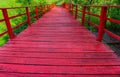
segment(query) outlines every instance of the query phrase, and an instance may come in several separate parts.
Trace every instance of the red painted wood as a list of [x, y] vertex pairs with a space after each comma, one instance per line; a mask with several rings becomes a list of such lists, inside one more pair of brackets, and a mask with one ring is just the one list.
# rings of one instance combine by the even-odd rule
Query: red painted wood
[[76, 5], [75, 17], [76, 20], [78, 16], [78, 5]]
[[43, 7], [44, 6], [40, 5], [40, 10], [42, 16], [43, 14]]
[[80, 26], [80, 23], [74, 19], [68, 11], [60, 7], [55, 7], [49, 12], [43, 15], [44, 16], [34, 23], [27, 29], [18, 35], [17, 37], [10, 41], [0, 49], [0, 77], [20, 77], [18, 76], [25, 77], [102, 77], [119, 77], [120, 75], [120, 60], [112, 50], [108, 47], [100, 42], [96, 41], [96, 38], [92, 33], [82, 26]]
[[37, 9], [39, 9], [37, 5], [36, 7], [36, 18], [38, 21], [39, 17], [39, 10]]
[[[86, 51], [82, 52], [66, 52], [64, 51], [66, 50], [62, 50], [65, 52], [60, 52], [55, 53], [54, 51], [54, 53], [50, 52], [42, 51], [44, 52], [40, 51], [42, 52], [36, 51], [36, 52], [33, 50], [34, 51], [30, 50], [32, 51], [28, 50], [24, 51], [26, 50], [20, 50], [22, 51], [14, 49], [12, 50], [6, 50], [8, 51], [3, 50], [1, 50], [5, 52], [0, 52], [0, 56], [3, 57], [15, 57], [13, 58], [17, 57], [30, 58], [35, 58], [48, 59], [46, 58], [52, 59], [91, 59], [92, 56], [92, 59], [116, 59], [117, 57], [114, 53], [110, 52], [104, 52], [106, 51], [102, 52], [84, 52]], [[72, 55], [72, 58], [71, 57]]]
[[31, 19], [30, 21], [31, 17], [30, 19], [29, 8], [27, 6], [26, 8], [27, 20], [29, 26], [31, 26]]
[[9, 73], [5, 72], [5, 74], [0, 73], [0, 77], [16, 77], [14, 76], [19, 77], [119, 77], [119, 75], [72, 75], [64, 74], [66, 75], [62, 74], [30, 74], [16, 73]]
[[[109, 35], [115, 39], [119, 41], [120, 40], [120, 36], [117, 35], [105, 29], [104, 28], [106, 21], [109, 20], [110, 22], [114, 22], [115, 23], [120, 24], [120, 20], [115, 19], [111, 18], [108, 18], [107, 15], [107, 10], [110, 8], [114, 8], [115, 9], [120, 8], [120, 6], [90, 6], [86, 5], [88, 6], [78, 5], [79, 6], [83, 7], [83, 11], [79, 10], [78, 11], [78, 12], [82, 12], [82, 17], [79, 15], [78, 16], [82, 18], [82, 25], [84, 25], [84, 22], [86, 22], [92, 25], [92, 26], [96, 26], [94, 27], [99, 28], [98, 36], [97, 40], [100, 41], [102, 41], [102, 38], [105, 31], [108, 35]], [[87, 14], [95, 17], [100, 18], [100, 26], [98, 26], [94, 23], [90, 21], [86, 20], [85, 19], [85, 14]], [[100, 8], [101, 8], [101, 16], [97, 15], [98, 14], [93, 14], [89, 12], [85, 12], [85, 8], [86, 9], [85, 7]], [[74, 10], [71, 12], [76, 12], [76, 10]], [[75, 4], [74, 6], [76, 6]], [[74, 7], [73, 6], [73, 8], [74, 8]]]
[[9, 31], [4, 31], [6, 32], [0, 33], [0, 36], [6, 35], [5, 34]]
[[[89, 12], [84, 12], [87, 14], [93, 16], [100, 18], [100, 16], [96, 14], [93, 14]], [[85, 5], [84, 7], [86, 7]]]
[[120, 24], [120, 20], [118, 20], [111, 18], [107, 18], [107, 20], [108, 20], [115, 23]]
[[14, 27], [13, 30], [17, 28], [26, 23], [27, 23], [27, 20], [23, 22]]
[[43, 5], [43, 13], [47, 12], [46, 11], [46, 7], [47, 6]]
[[15, 73], [6, 73], [4, 74], [0, 74], [1, 77], [15, 77], [13, 76], [20, 77], [102, 77], [100, 76], [105, 77], [119, 77], [119, 75], [69, 75], [57, 74], [59, 75], [53, 74], [29, 74]]
[[83, 7], [82, 18], [82, 26], [84, 26], [85, 19], [86, 9], [88, 7], [84, 6]]
[[[40, 49], [39, 51], [39, 47], [25, 47], [27, 48], [23, 47], [19, 48], [20, 47], [11, 47], [13, 48], [9, 47], [5, 47], [0, 50], [5, 52], [8, 51], [12, 52], [11, 51], [15, 52], [18, 51], [19, 53], [21, 48], [21, 52], [31, 52], [29, 53], [33, 52], [37, 52], [41, 51], [43, 53], [44, 52], [48, 52], [52, 53], [52, 51], [56, 51], [60, 53], [60, 52], [63, 53], [69, 52], [67, 53], [71, 52], [72, 54], [72, 52], [77, 53], [86, 52], [86, 53], [90, 52], [94, 52], [99, 51], [99, 53], [104, 53], [102, 52], [106, 53], [110, 53], [113, 52], [107, 49], [97, 49], [93, 48], [87, 49], [85, 47], [81, 48], [51, 48], [53, 49], [47, 48], [40, 48]], [[29, 48], [29, 49], [28, 50], [28, 48]]]
[[1, 22], [5, 21], [5, 19], [0, 19], [0, 23]]
[[85, 21], [98, 29], [99, 27], [100, 26], [90, 21], [86, 20], [83, 21]]
[[[39, 16], [38, 11], [39, 11], [38, 6], [28, 6], [30, 7], [26, 6], [28, 7], [20, 7], [6, 8], [0, 8], [0, 11], [1, 9], [4, 17], [4, 19], [0, 19], [0, 23], [1, 22], [5, 21], [7, 27], [7, 31], [0, 33], [0, 36], [2, 36], [7, 33], [9, 34], [10, 39], [13, 39], [14, 37], [14, 33], [11, 31], [17, 28], [26, 23], [26, 19], [24, 22], [22, 22], [13, 28], [11, 27], [10, 20], [11, 19], [21, 16], [28, 14], [27, 15], [27, 19], [28, 25], [31, 25], [30, 19], [31, 20], [34, 18], [37, 18], [37, 20]], [[7, 11], [9, 9], [17, 9], [18, 8], [26, 8], [26, 13], [20, 14], [13, 16], [9, 17]], [[36, 12], [36, 16], [35, 16], [31, 18], [30, 18], [30, 14], [34, 12]], [[34, 8], [32, 7], [36, 7], [36, 10], [34, 10], [30, 12], [29, 13], [29, 8]], [[52, 4], [50, 6], [54, 6]], [[49, 9], [48, 7], [47, 9]], [[52, 7], [52, 8], [53, 8], [54, 7]]]
[[[15, 56], [17, 57], [6, 56], [2, 57], [1, 55], [1, 59], [0, 62], [2, 64], [19, 64], [34, 65], [41, 65], [56, 66], [119, 66], [120, 64], [120, 60], [118, 59], [117, 61], [117, 58], [111, 59], [113, 58], [107, 58], [109, 59], [105, 58], [107, 59], [96, 58], [92, 59], [94, 58], [69, 58], [71, 57], [66, 55], [66, 57], [64, 58], [57, 58], [57, 55], [56, 58], [52, 58], [46, 57], [47, 58], [35, 57], [19, 57]], [[98, 60], [100, 61], [95, 61]], [[62, 57], [62, 55], [60, 56]]]
[[66, 75], [66, 74], [70, 75], [68, 74], [72, 75], [71, 74], [75, 76], [76, 75], [81, 75], [88, 74], [92, 75], [97, 74], [106, 74], [111, 75], [109, 74], [115, 75], [119, 75], [120, 73], [119, 74], [120, 68], [120, 66], [106, 66], [108, 67], [104, 66], [55, 66], [43, 65], [39, 66], [41, 65], [36, 66], [38, 65], [32, 65], [16, 64], [0, 64], [1, 67], [2, 65], [0, 72], [4, 72], [8, 71], [6, 72], [17, 73], [27, 73], [31, 74], [29, 73], [34, 74], [62, 74]]
[[13, 16], [9, 17], [9, 19], [12, 19], [17, 17], [26, 15], [26, 13], [22, 13], [24, 14], [20, 14]]
[[112, 37], [118, 40], [119, 42], [120, 40], [120, 36], [115, 34], [111, 32], [106, 29], [104, 31]]
[[15, 37], [13, 31], [12, 33], [12, 28], [10, 22], [9, 15], [8, 17], [7, 9], [2, 9], [2, 11], [4, 18], [7, 28], [10, 39], [13, 39]]
[[98, 36], [97, 40], [100, 41], [102, 41], [102, 39], [104, 32], [104, 28], [106, 23], [107, 11], [107, 7], [103, 7], [105, 6], [101, 7], [101, 11], [100, 20], [100, 24], [98, 32]]

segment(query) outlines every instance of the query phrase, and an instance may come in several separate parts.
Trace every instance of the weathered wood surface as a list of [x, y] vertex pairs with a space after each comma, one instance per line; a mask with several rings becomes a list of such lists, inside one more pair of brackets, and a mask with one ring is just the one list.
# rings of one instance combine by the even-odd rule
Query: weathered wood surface
[[92, 33], [82, 26], [80, 26], [80, 23], [73, 18], [71, 14], [66, 10], [60, 7], [56, 7], [51, 10], [51, 11], [47, 13], [41, 18], [39, 20], [32, 24], [32, 26], [27, 29], [20, 34], [14, 39], [1, 48], [0, 49], [0, 77], [120, 77], [120, 60], [115, 54], [112, 50], [110, 50], [108, 46], [105, 45], [100, 42], [96, 41], [96, 38]]

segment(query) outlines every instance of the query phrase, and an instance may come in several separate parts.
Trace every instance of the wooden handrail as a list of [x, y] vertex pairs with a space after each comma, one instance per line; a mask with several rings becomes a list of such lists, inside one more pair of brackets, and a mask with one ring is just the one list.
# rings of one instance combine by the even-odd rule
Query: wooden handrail
[[26, 7], [26, 12], [28, 25], [30, 26], [31, 24], [30, 16], [29, 9], [30, 8]]
[[[95, 26], [98, 30], [98, 35], [97, 39], [98, 41], [102, 41], [103, 35], [105, 32], [112, 37], [117, 40], [120, 41], [120, 36], [115, 34], [111, 32], [106, 29], [105, 30], [106, 21], [109, 20], [111, 22], [113, 22], [117, 24], [120, 24], [120, 20], [115, 19], [111, 18], [108, 18], [107, 16], [107, 12], [109, 8], [120, 8], [120, 6], [107, 6], [105, 5], [101, 6], [97, 6], [83, 5], [78, 5], [80, 4], [76, 5], [72, 4], [67, 4], [67, 8], [69, 11], [68, 7], [70, 7], [72, 10], [71, 9], [72, 13], [75, 12], [75, 18], [77, 18], [79, 12], [83, 13], [82, 14], [81, 18], [81, 22], [82, 26], [84, 26], [84, 22], [86, 22], [92, 25], [93, 26]], [[86, 12], [86, 8], [89, 7], [98, 8], [102, 8], [101, 9], [100, 15], [89, 13], [91, 12]], [[100, 19], [99, 23], [101, 23], [99, 25], [95, 24], [94, 23], [90, 21], [85, 19], [85, 15], [88, 15], [96, 17]], [[81, 6], [82, 8], [82, 10], [79, 9], [78, 6]], [[66, 4], [63, 5], [66, 6]], [[77, 5], [77, 9], [76, 7]], [[74, 8], [76, 9], [73, 9]]]
[[39, 17], [39, 10], [38, 6], [34, 6], [36, 7], [35, 13], [36, 11], [36, 18], [38, 21]]
[[82, 25], [84, 25], [85, 19], [86, 10], [86, 6], [83, 6], [82, 18]]
[[[7, 32], [9, 35], [10, 39], [13, 39], [15, 36], [13, 32], [13, 30], [19, 27], [27, 22], [30, 27], [31, 23], [31, 19], [36, 18], [38, 21], [39, 15], [39, 10], [44, 11], [44, 13], [48, 11], [47, 10], [52, 8], [56, 5], [55, 4], [51, 4], [47, 5], [48, 4], [44, 5], [39, 6], [41, 7], [37, 6], [31, 6], [19, 7], [5, 8], [0, 8], [1, 11], [2, 9], [3, 17], [5, 18], [1, 19], [0, 18], [0, 22], [4, 22], [5, 21], [7, 27], [7, 31], [0, 33], [0, 36], [2, 36], [6, 34]], [[27, 20], [26, 20], [23, 22], [22, 22], [16, 26], [12, 28], [11, 25], [10, 20], [17, 17], [23, 16], [26, 15], [27, 16]], [[22, 8], [26, 10], [25, 13], [16, 15], [9, 17], [7, 10], [10, 9], [20, 9], [18, 8]], [[34, 12], [37, 14], [33, 17], [30, 17], [30, 13], [32, 13]], [[34, 8], [36, 9], [31, 12], [29, 12], [29, 8]], [[45, 7], [47, 8], [43, 8], [43, 6]]]
[[104, 29], [106, 24], [107, 12], [108, 8], [103, 6], [101, 8], [100, 18], [100, 22], [98, 32], [98, 36], [97, 40], [100, 41], [102, 41], [103, 36], [104, 32]]
[[78, 5], [76, 5], [76, 6], [75, 10], [76, 8], [75, 15], [75, 19], [77, 19], [78, 15]]
[[[82, 6], [90, 7], [94, 7], [99, 8], [105, 6], [103, 7], [112, 8], [120, 8], [120, 5], [99, 5], [101, 6], [95, 5], [87, 5], [75, 4], [68, 4], [66, 5], [71, 5], [76, 6], [76, 5], [80, 6], [84, 7]], [[65, 4], [64, 3], [64, 5], [65, 5]]]
[[2, 9], [2, 11], [5, 21], [7, 28], [10, 39], [13, 39], [15, 37], [13, 33], [12, 28], [10, 22], [10, 20], [8, 14], [7, 9]]

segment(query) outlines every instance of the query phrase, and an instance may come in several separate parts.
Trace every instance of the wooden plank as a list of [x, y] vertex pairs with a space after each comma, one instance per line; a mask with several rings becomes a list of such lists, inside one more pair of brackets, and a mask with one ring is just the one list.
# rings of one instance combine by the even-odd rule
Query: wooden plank
[[74, 19], [70, 13], [64, 9], [60, 7], [56, 7], [49, 12], [43, 15], [39, 20], [32, 24], [29, 28], [22, 32], [14, 39], [10, 41], [0, 49], [0, 77], [120, 77], [120, 60], [110, 48], [100, 42], [96, 41], [96, 36], [92, 34], [92, 32], [87, 30], [87, 29], [82, 26], [80, 26], [80, 23]]
[[106, 58], [108, 59], [104, 59], [96, 58], [97, 59], [90, 58], [86, 59], [82, 58], [81, 59], [77, 58], [73, 59], [75, 58], [67, 57], [67, 56], [64, 58], [56, 58], [58, 57], [54, 58], [51, 58], [51, 59], [47, 57], [45, 58], [35, 57], [37, 58], [29, 57], [17, 57], [17, 55], [15, 59], [15, 57], [0, 57], [0, 63], [3, 64], [13, 64], [28, 65], [36, 65], [43, 66], [41, 65], [50, 66], [119, 66], [120, 64], [120, 60], [116, 58], [112, 59]]
[[26, 51], [19, 51], [21, 50], [16, 51], [18, 50], [14, 51], [13, 50], [11, 51], [10, 50], [6, 51], [0, 52], [0, 56], [3, 57], [15, 57], [13, 58], [18, 57], [25, 57], [30, 58], [28, 57], [33, 58], [44, 58], [42, 59], [46, 58], [50, 59], [53, 58], [51, 59], [55, 58], [58, 59], [56, 58], [61, 59], [87, 59], [91, 58], [92, 59], [97, 59], [95, 58], [100, 59], [116, 59], [117, 57], [114, 53], [110, 52], [112, 53], [107, 53], [103, 52], [99, 53], [101, 52], [96, 53], [98, 52], [88, 52], [84, 53], [86, 52], [76, 53], [72, 52], [68, 52], [64, 53], [66, 52], [62, 53], [63, 52], [55, 53], [43, 52], [37, 51], [39, 52], [31, 51], [32, 52]]
[[4, 72], [8, 71], [6, 72], [20, 73], [24, 73], [39, 74], [66, 74], [79, 75], [88, 74], [92, 74], [90, 75], [95, 74], [95, 75], [98, 74], [107, 74], [112, 75], [112, 74], [116, 75], [120, 75], [120, 66], [76, 66], [78, 67], [74, 66], [42, 66], [28, 65], [21, 65], [7, 64], [0, 64], [1, 69], [0, 72]]
[[91, 49], [81, 48], [52, 48], [48, 47], [50, 48], [46, 48], [32, 47], [8, 47], [4, 46], [3, 48], [2, 46], [2, 49], [0, 49], [1, 52], [5, 51], [3, 52], [10, 51], [16, 51], [21, 52], [19, 51], [24, 52], [39, 52], [40, 53], [45, 52], [54, 53], [52, 52], [57, 53], [61, 53], [59, 52], [64, 53], [69, 52], [73, 53], [77, 53], [86, 52], [86, 53], [91, 52], [97, 52], [102, 53], [100, 52], [110, 53], [114, 51], [107, 49], [99, 49], [95, 50], [97, 49], [93, 49], [89, 48]]
[[9, 73], [5, 72], [5, 74], [1, 73], [0, 72], [0, 77], [119, 77], [119, 75], [100, 75], [102, 74], [98, 75], [77, 75], [63, 74], [32, 74], [18, 73]]

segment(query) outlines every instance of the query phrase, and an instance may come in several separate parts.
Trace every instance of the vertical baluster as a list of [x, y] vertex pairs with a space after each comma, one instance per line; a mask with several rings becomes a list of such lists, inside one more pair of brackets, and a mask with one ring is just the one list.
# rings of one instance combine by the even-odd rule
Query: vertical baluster
[[106, 24], [107, 13], [107, 9], [109, 9], [105, 6], [102, 6], [101, 9], [100, 19], [100, 23], [98, 32], [98, 36], [97, 40], [100, 41], [102, 41], [103, 36], [104, 32], [104, 28]]
[[43, 16], [43, 5], [40, 6], [41, 13]]
[[73, 12], [73, 4], [71, 4], [71, 12]]
[[11, 23], [10, 25], [10, 20], [8, 14], [7, 9], [2, 9], [2, 11], [5, 21], [7, 28], [10, 39], [13, 39], [15, 36], [12, 30]]
[[31, 21], [30, 16], [29, 9], [30, 8], [26, 7], [26, 12], [28, 25], [30, 26], [31, 25]]
[[74, 5], [72, 3], [72, 14], [74, 14]]
[[35, 6], [36, 10], [36, 18], [38, 21], [39, 17], [39, 13], [38, 6]]
[[76, 5], [75, 17], [75, 19], [77, 19], [78, 13], [78, 5]]
[[82, 15], [82, 26], [84, 26], [85, 18], [86, 6], [83, 6]]

